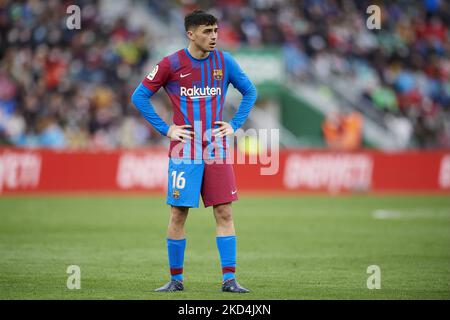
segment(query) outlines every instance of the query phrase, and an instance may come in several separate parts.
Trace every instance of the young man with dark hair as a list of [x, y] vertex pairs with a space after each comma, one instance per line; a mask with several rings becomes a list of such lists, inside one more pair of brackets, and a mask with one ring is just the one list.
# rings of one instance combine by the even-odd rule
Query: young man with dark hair
[[[171, 205], [169, 223], [167, 234], [167, 243], [171, 280], [164, 286], [155, 290], [159, 292], [183, 291], [184, 287], [183, 282], [183, 268], [186, 243], [184, 226], [190, 208], [198, 208], [200, 193], [205, 207], [212, 206], [216, 222], [216, 240], [221, 262], [223, 279], [221, 291], [244, 293], [250, 291], [239, 285], [235, 278], [236, 258], [236, 239], [231, 202], [238, 200], [235, 178], [232, 164], [224, 160], [229, 159], [227, 136], [231, 135], [245, 122], [257, 96], [255, 87], [231, 56], [227, 53], [216, 49], [218, 34], [217, 18], [205, 12], [197, 10], [185, 16], [185, 27], [189, 42], [189, 46], [163, 58], [147, 76], [133, 93], [132, 101], [144, 117], [162, 134], [170, 138], [167, 204]], [[169, 126], [154, 111], [149, 99], [160, 87], [164, 87], [173, 105], [173, 124]], [[239, 90], [243, 97], [237, 112], [229, 123], [223, 121], [223, 108], [229, 83]]]

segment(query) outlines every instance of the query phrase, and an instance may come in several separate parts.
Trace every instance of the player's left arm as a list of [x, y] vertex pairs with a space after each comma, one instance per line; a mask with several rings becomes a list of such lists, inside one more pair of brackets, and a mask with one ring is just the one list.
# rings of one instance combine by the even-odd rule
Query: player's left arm
[[223, 52], [227, 70], [228, 70], [228, 75], [229, 81], [243, 96], [237, 112], [229, 123], [221, 121], [215, 122], [221, 126], [217, 129], [218, 137], [228, 135], [233, 133], [244, 124], [257, 98], [257, 91], [254, 85], [240, 67], [237, 62], [233, 59], [229, 53]]

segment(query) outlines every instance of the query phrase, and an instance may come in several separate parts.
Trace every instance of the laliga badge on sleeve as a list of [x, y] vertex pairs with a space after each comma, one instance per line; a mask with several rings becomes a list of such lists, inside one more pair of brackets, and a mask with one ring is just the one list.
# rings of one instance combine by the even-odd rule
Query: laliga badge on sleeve
[[159, 66], [157, 64], [152, 71], [148, 74], [146, 78], [150, 80], [153, 80], [158, 71]]

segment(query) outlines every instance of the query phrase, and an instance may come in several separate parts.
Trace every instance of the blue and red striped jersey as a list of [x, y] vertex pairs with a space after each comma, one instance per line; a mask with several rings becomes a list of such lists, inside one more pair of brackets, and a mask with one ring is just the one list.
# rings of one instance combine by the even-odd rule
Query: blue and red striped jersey
[[[163, 87], [167, 93], [173, 106], [173, 123], [177, 125], [191, 125], [195, 135], [194, 139], [185, 143], [178, 141], [170, 141], [169, 156], [194, 159], [226, 158], [228, 143], [226, 137], [216, 139], [211, 131], [220, 125], [214, 125], [214, 121], [223, 121], [223, 111], [226, 94], [230, 83], [243, 94], [243, 98], [237, 111], [230, 123], [235, 130], [244, 123], [256, 99], [256, 90], [254, 86], [230, 54], [216, 49], [203, 59], [197, 59], [191, 56], [189, 51], [185, 48], [163, 58], [141, 83], [140, 87], [144, 86], [150, 96]], [[147, 110], [138, 100], [133, 97], [133, 101], [145, 118], [163, 134], [167, 134], [168, 125], [156, 115], [150, 105], [151, 110]]]

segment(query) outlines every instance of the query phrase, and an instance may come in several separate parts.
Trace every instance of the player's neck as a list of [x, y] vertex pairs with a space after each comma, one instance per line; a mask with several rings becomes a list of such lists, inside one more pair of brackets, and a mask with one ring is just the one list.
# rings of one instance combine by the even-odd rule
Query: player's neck
[[205, 58], [208, 57], [208, 56], [210, 52], [208, 51], [204, 51], [195, 46], [196, 45], [189, 44], [188, 48], [186, 49], [190, 52], [189, 53], [193, 58], [198, 59], [200, 60]]

